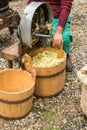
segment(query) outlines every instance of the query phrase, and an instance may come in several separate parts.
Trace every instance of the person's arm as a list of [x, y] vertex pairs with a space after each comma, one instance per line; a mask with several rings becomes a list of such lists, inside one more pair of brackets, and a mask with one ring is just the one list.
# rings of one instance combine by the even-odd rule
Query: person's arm
[[68, 16], [69, 16], [72, 5], [73, 0], [68, 0], [64, 1], [66, 0], [61, 0], [61, 6], [60, 4], [61, 8], [60, 6], [61, 11], [59, 17], [59, 21], [58, 26], [55, 33], [53, 37], [53, 45], [58, 47], [59, 48], [63, 42], [62, 35], [63, 30], [67, 21]]
[[3, 19], [0, 18], [0, 25], [3, 24]]
[[61, 0], [61, 6], [60, 8], [61, 12], [60, 10], [59, 21], [58, 26], [60, 26], [64, 28], [67, 21], [67, 19], [70, 13], [72, 5], [73, 0]]
[[58, 26], [54, 35], [52, 39], [53, 46], [56, 47], [60, 48], [61, 44], [63, 44], [62, 34], [63, 30], [63, 27], [59, 26]]

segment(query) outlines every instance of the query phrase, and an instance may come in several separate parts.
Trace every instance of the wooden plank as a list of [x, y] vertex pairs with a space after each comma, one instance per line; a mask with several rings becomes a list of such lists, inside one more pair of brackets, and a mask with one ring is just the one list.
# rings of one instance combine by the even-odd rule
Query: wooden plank
[[20, 56], [20, 52], [18, 51], [20, 51], [19, 46], [20, 43], [16, 43], [8, 47], [1, 51], [1, 57], [7, 59], [7, 60], [11, 60], [12, 61], [16, 59]]

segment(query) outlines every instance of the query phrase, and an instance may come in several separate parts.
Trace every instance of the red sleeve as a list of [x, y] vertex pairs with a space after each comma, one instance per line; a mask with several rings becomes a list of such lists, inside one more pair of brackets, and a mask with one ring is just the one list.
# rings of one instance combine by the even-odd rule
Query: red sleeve
[[31, 2], [35, 2], [39, 0], [28, 0], [27, 4], [30, 4]]
[[61, 5], [59, 19], [59, 24], [58, 25], [64, 28], [67, 21], [68, 16], [69, 16], [72, 5], [73, 0], [61, 0]]

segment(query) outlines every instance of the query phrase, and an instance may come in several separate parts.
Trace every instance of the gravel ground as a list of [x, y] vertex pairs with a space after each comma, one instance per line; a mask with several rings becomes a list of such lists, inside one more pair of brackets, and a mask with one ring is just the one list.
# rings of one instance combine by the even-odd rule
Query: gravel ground
[[[51, 98], [47, 98], [41, 99], [43, 98], [38, 98], [34, 97], [32, 110], [31, 111], [24, 119], [18, 120], [8, 120], [0, 119], [0, 130], [87, 130], [87, 121], [85, 116], [84, 115], [80, 106], [80, 102], [82, 86], [80, 82], [77, 79], [77, 71], [83, 67], [87, 62], [87, 58], [86, 60], [87, 54], [87, 2], [86, 0], [82, 1], [78, 0], [74, 0], [73, 7], [71, 13], [71, 15], [73, 19], [72, 29], [74, 40], [72, 44], [71, 45], [71, 54], [72, 60], [74, 67], [74, 69], [72, 73], [66, 73], [66, 79], [64, 88], [62, 92], [56, 96], [55, 96]], [[2, 29], [4, 30], [0, 30], [0, 51], [14, 42], [18, 41], [17, 37], [15, 32], [14, 35], [10, 35], [8, 30], [6, 29]], [[17, 9], [21, 16], [22, 11], [25, 7], [26, 5], [26, 1], [19, 1], [17, 2], [11, 2], [10, 5], [13, 9]], [[6, 68], [7, 64], [6, 60], [5, 60], [2, 58], [0, 58], [0, 69], [2, 69]]]

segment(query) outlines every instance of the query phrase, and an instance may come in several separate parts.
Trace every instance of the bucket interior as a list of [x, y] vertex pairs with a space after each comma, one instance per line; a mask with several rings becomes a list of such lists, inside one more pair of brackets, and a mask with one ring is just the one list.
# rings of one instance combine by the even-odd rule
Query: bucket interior
[[42, 52], [46, 50], [46, 51], [50, 51], [55, 52], [58, 54], [58, 58], [65, 58], [65, 52], [63, 50], [55, 49], [57, 48], [47, 47], [41, 47], [41, 48], [34, 50], [29, 53], [30, 56], [32, 57], [36, 56], [39, 52]]
[[31, 74], [26, 71], [24, 71], [13, 69], [9, 69], [7, 70], [1, 71], [0, 74], [0, 89], [1, 91], [10, 92], [19, 92], [29, 89], [31, 89], [34, 83], [34, 80]]

